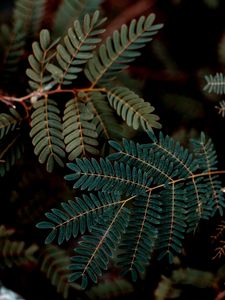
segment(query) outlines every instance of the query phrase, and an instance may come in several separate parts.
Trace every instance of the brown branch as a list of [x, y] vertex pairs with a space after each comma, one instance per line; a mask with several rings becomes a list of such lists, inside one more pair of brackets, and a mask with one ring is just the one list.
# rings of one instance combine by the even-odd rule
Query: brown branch
[[225, 291], [223, 291], [219, 293], [215, 299], [216, 300], [220, 300], [225, 299]]
[[105, 33], [102, 36], [103, 40], [104, 39], [108, 36], [109, 36], [116, 30], [122, 26], [120, 25], [126, 24], [134, 18], [139, 16], [143, 14], [151, 8], [153, 7], [156, 1], [157, 0], [141, 0], [143, 1], [138, 1], [134, 4], [130, 6], [125, 8], [123, 12], [110, 23], [106, 29]]
[[[106, 89], [104, 88], [96, 88], [86, 87], [88, 88], [75, 89], [77, 88], [71, 89], [65, 89], [57, 88], [53, 90], [47, 91], [35, 91], [28, 94], [22, 97], [17, 97], [5, 95], [0, 94], [0, 102], [2, 102], [6, 104], [6, 105], [13, 106], [12, 102], [18, 102], [24, 104], [24, 101], [29, 100], [31, 100], [31, 104], [32, 103], [36, 101], [40, 98], [49, 95], [61, 93], [70, 93], [75, 94], [81, 92], [93, 92], [91, 91], [100, 92], [106, 92]], [[34, 98], [33, 100], [31, 99]]]

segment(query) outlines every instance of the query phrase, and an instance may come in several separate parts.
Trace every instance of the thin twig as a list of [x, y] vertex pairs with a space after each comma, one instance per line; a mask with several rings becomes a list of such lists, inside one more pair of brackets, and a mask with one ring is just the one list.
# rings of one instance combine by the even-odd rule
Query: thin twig
[[10, 103], [17, 102], [22, 103], [27, 100], [32, 98], [36, 98], [45, 97], [45, 96], [59, 93], [70, 93], [75, 94], [81, 92], [106, 92], [106, 89], [104, 88], [93, 88], [87, 87], [89, 88], [75, 89], [60, 89], [58, 88], [54, 90], [46, 91], [35, 91], [26, 95], [22, 97], [16, 97], [12, 96], [0, 95], [0, 101], [8, 105], [13, 105]]
[[216, 297], [215, 300], [220, 300], [225, 299], [225, 291], [220, 292]]

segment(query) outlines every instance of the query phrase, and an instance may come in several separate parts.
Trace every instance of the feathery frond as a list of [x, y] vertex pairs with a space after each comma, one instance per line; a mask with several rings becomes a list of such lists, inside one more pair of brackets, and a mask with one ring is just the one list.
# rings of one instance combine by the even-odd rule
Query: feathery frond
[[221, 114], [222, 117], [225, 117], [225, 101], [223, 100], [222, 99], [219, 103], [220, 106], [216, 106], [214, 107], [218, 110], [218, 114]]
[[88, 299], [95, 299], [102, 300], [108, 297], [108, 299], [115, 299], [119, 297], [123, 298], [121, 297], [127, 298], [127, 296], [133, 293], [134, 289], [134, 288], [130, 282], [126, 279], [125, 279], [120, 276], [116, 277], [113, 273], [113, 277], [104, 278], [97, 286], [93, 286], [88, 290], [84, 293], [88, 296]]
[[221, 190], [221, 186], [222, 184], [217, 175], [211, 175], [211, 171], [217, 170], [217, 157], [215, 149], [211, 139], [206, 140], [205, 134], [202, 132], [199, 140], [191, 140], [194, 149], [193, 150], [198, 162], [199, 168], [203, 173], [208, 173], [208, 176], [204, 180], [206, 187], [207, 191], [206, 193], [207, 197], [206, 204], [210, 206], [212, 210], [212, 215], [213, 217], [218, 210], [221, 216], [223, 214], [223, 208], [225, 205], [223, 193]]
[[15, 6], [13, 12], [13, 17], [15, 21], [20, 20], [22, 24], [23, 31], [27, 32], [25, 33], [35, 35], [40, 30], [41, 24], [43, 20], [45, 9], [45, 0], [18, 0], [16, 1], [15, 2]]
[[0, 116], [0, 176], [3, 177], [17, 161], [21, 158], [23, 151], [23, 146], [21, 143], [21, 136], [19, 130], [20, 126], [22, 122], [22, 118], [17, 111], [11, 108], [10, 111], [11, 114], [1, 113]]
[[183, 246], [182, 242], [185, 236], [186, 229], [187, 225], [186, 218], [187, 213], [186, 204], [187, 202], [185, 190], [182, 183], [178, 184], [173, 183], [165, 186], [160, 195], [160, 197], [162, 204], [162, 211], [159, 230], [159, 235], [157, 248], [160, 252], [158, 259], [162, 259], [164, 256], [168, 256], [168, 261], [172, 264], [174, 255], [181, 252]]
[[54, 84], [53, 78], [50, 74], [46, 72], [46, 66], [50, 59], [51, 59], [55, 56], [55, 52], [51, 50], [55, 47], [58, 42], [58, 40], [51, 42], [50, 34], [47, 29], [43, 29], [40, 33], [39, 38], [39, 42], [36, 41], [32, 44], [33, 54], [29, 55], [28, 60], [31, 68], [28, 68], [26, 71], [27, 76], [30, 78], [29, 83], [30, 87], [34, 90], [40, 90], [38, 91], [46, 90], [50, 89]]
[[69, 200], [68, 202], [62, 202], [61, 205], [62, 209], [53, 209], [49, 212], [45, 213], [46, 218], [47, 216], [48, 221], [44, 221], [37, 224], [36, 227], [42, 229], [47, 229], [51, 230], [46, 239], [44, 243], [49, 244], [58, 236], [58, 244], [60, 244], [71, 239], [71, 237], [76, 238], [80, 234], [84, 234], [87, 230], [91, 231], [92, 226], [97, 222], [99, 216], [101, 216], [105, 212], [114, 209], [121, 204], [120, 195], [117, 193], [108, 193], [98, 192], [98, 196], [91, 194], [88, 196], [83, 194], [83, 199], [76, 196], [76, 201]]
[[203, 89], [203, 91], [205, 91], [209, 93], [224, 94], [225, 92], [225, 79], [223, 74], [221, 73], [216, 73], [216, 75], [215, 76], [211, 75], [206, 75], [205, 78], [206, 82], [207, 82]]
[[3, 113], [0, 114], [0, 140], [2, 139], [10, 133], [17, 130], [18, 129], [20, 125], [22, 120], [18, 113], [13, 109], [10, 110], [11, 114]]
[[42, 255], [43, 259], [41, 266], [41, 271], [45, 273], [47, 278], [50, 280], [52, 285], [56, 287], [57, 291], [57, 292], [62, 294], [64, 299], [67, 299], [69, 295], [69, 289], [74, 286], [73, 285], [68, 283], [68, 278], [67, 278], [69, 274], [68, 268], [70, 263], [70, 260], [68, 254], [63, 250], [56, 246], [51, 245], [47, 245]]
[[11, 134], [5, 138], [1, 140], [0, 141], [0, 177], [3, 177], [11, 168], [11, 167], [15, 165], [17, 161], [21, 158], [24, 151], [24, 146], [22, 142], [21, 141], [21, 134], [16, 132]]
[[119, 248], [122, 253], [118, 255], [118, 264], [122, 269], [122, 275], [130, 272], [132, 277], [133, 281], [137, 281], [138, 273], [143, 273], [146, 267], [149, 263], [151, 258], [151, 254], [155, 248], [155, 244], [158, 236], [158, 230], [155, 226], [160, 224], [160, 217], [161, 209], [159, 199], [156, 194], [153, 197], [150, 191], [146, 197], [140, 196], [135, 199], [133, 203], [133, 209], [128, 227], [126, 231], [126, 234]]
[[183, 148], [180, 144], [175, 142], [173, 139], [168, 136], [164, 137], [162, 133], [160, 132], [158, 141], [154, 134], [149, 132], [149, 137], [152, 139], [153, 143], [149, 144], [144, 144], [142, 149], [147, 149], [157, 153], [158, 156], [166, 156], [168, 160], [172, 163], [175, 171], [178, 178], [187, 178], [186, 189], [186, 197], [188, 200], [187, 206], [188, 204], [188, 230], [191, 232], [195, 230], [198, 223], [201, 218], [208, 218], [210, 213], [209, 212], [210, 208], [205, 200], [205, 191], [206, 193], [205, 185], [202, 181], [202, 178], [195, 178], [194, 174], [198, 169], [198, 161], [194, 159], [192, 154], [188, 152], [188, 150]]
[[4, 82], [5, 82], [9, 83], [14, 74], [18, 70], [19, 62], [20, 62], [25, 51], [26, 35], [24, 31], [22, 29], [22, 23], [19, 19], [18, 21], [14, 23], [12, 28], [8, 27], [7, 25], [3, 25], [1, 28], [2, 34], [4, 40], [1, 43], [3, 44], [4, 50], [4, 56], [2, 64], [2, 71]]
[[139, 49], [145, 46], [146, 43], [151, 41], [153, 36], [157, 33], [160, 28], [162, 28], [162, 24], [157, 24], [153, 25], [155, 18], [155, 14], [151, 14], [147, 17], [143, 16], [137, 20], [133, 19], [129, 26], [123, 25], [120, 30], [113, 33], [113, 37], [108, 37], [105, 43], [101, 45], [99, 49], [92, 59], [88, 63], [85, 72], [86, 76], [92, 84], [92, 86], [99, 84], [108, 83], [108, 81], [114, 79], [117, 73], [128, 67], [129, 63], [135, 60], [136, 57], [140, 55]]
[[64, 38], [64, 45], [60, 44], [57, 47], [57, 53], [56, 57], [58, 65], [50, 63], [47, 66], [48, 71], [51, 73], [54, 78], [60, 85], [62, 84], [66, 85], [71, 84], [73, 80], [77, 78], [77, 74], [82, 71], [82, 67], [93, 55], [93, 51], [97, 45], [101, 40], [98, 36], [105, 31], [103, 29], [99, 28], [105, 20], [105, 18], [100, 18], [99, 20], [100, 14], [97, 10], [91, 18], [89, 14], [85, 14], [83, 22], [82, 24], [79, 20], [74, 21], [73, 27], [68, 29], [68, 34]]
[[145, 194], [151, 183], [151, 178], [148, 178], [146, 173], [140, 169], [135, 167], [131, 167], [122, 163], [115, 162], [111, 163], [107, 158], [105, 159], [101, 158], [99, 163], [94, 159], [89, 160], [87, 159], [76, 159], [76, 164], [69, 163], [68, 166], [74, 173], [65, 176], [65, 179], [71, 181], [75, 181], [73, 188], [79, 188], [83, 190], [87, 189], [89, 191], [97, 190], [101, 190], [105, 192], [110, 192], [114, 190], [114, 189], [122, 194], [131, 195], [136, 194], [140, 195]]
[[84, 156], [89, 153], [96, 156], [99, 152], [97, 148], [98, 144], [97, 138], [98, 136], [95, 124], [92, 122], [93, 116], [89, 108], [89, 105], [81, 102], [79, 96], [70, 100], [66, 103], [66, 107], [64, 112], [63, 121], [63, 131], [64, 141], [66, 146], [66, 150], [69, 154], [68, 159], [71, 161], [80, 156]]
[[15, 233], [15, 229], [8, 229], [3, 225], [1, 225], [0, 228], [0, 265], [2, 268], [5, 267], [11, 267], [16, 264], [16, 265], [20, 265], [26, 262], [31, 261], [35, 261], [34, 254], [38, 249], [37, 245], [33, 244], [28, 247], [24, 244], [26, 243], [22, 241], [11, 240], [11, 236]]
[[98, 9], [100, 4], [101, 4], [102, 0], [64, 0], [57, 11], [56, 15], [54, 19], [54, 24], [53, 31], [57, 37], [61, 35], [64, 35], [67, 30], [71, 26], [75, 19], [80, 19], [87, 13], [91, 13]]
[[106, 95], [99, 92], [93, 92], [86, 94], [87, 95], [86, 99], [89, 104], [91, 110], [94, 115], [93, 122], [94, 123], [96, 127], [96, 131], [99, 137], [103, 137], [104, 139], [108, 140], [111, 138], [117, 138], [122, 139], [120, 138], [126, 135], [126, 134], [125, 130], [124, 130], [122, 125], [120, 124], [119, 123], [114, 114], [108, 103]]
[[63, 160], [65, 156], [63, 139], [62, 132], [62, 127], [61, 120], [59, 116], [59, 112], [56, 101], [46, 98], [38, 100], [34, 105], [34, 111], [31, 117], [32, 118], [30, 135], [34, 146], [34, 152], [39, 158], [39, 162], [43, 164], [46, 163], [46, 168], [48, 172], [52, 172], [55, 162], [60, 166], [64, 166]]
[[158, 115], [152, 114], [154, 107], [150, 103], [145, 101], [132, 91], [125, 87], [116, 87], [108, 91], [108, 99], [110, 104], [116, 111], [119, 116], [122, 116], [123, 120], [127, 122], [127, 124], [137, 130], [140, 126], [146, 131], [152, 131], [152, 127], [157, 128], [161, 128], [161, 124], [157, 122], [159, 119]]
[[81, 288], [85, 289], [87, 287], [89, 278], [96, 283], [98, 282], [98, 276], [102, 276], [102, 270], [107, 270], [109, 262], [109, 258], [113, 256], [113, 251], [115, 251], [122, 236], [125, 231], [129, 218], [129, 210], [122, 205], [115, 213], [105, 218], [104, 219], [104, 215], [100, 218], [95, 226], [92, 226], [92, 231], [90, 235], [84, 235], [79, 243], [78, 247], [75, 250], [76, 255], [71, 258], [72, 263], [70, 264], [69, 268], [72, 273], [69, 276], [69, 282], [72, 282], [80, 280], [81, 282]]
[[[84, 289], [88, 283], [88, 278], [96, 282], [104, 269], [108, 267], [108, 255], [112, 255], [115, 246], [115, 242], [119, 244], [117, 261], [124, 274], [131, 272], [133, 280], [137, 279], [139, 273], [143, 273], [151, 258], [152, 252], [156, 250], [159, 260], [165, 257], [172, 263], [175, 255], [181, 252], [186, 234], [195, 230], [201, 219], [206, 219], [212, 217], [212, 211], [216, 205], [209, 205], [210, 201], [213, 201], [214, 193], [219, 191], [221, 185], [219, 181], [215, 182], [211, 173], [215, 169], [216, 159], [214, 149], [210, 140], [206, 141], [203, 133], [200, 141], [193, 141], [194, 149], [193, 154], [169, 137], [160, 133], [158, 139], [152, 132], [148, 132], [152, 142], [145, 144], [139, 144], [124, 139], [122, 144], [110, 140], [110, 145], [114, 148], [114, 152], [104, 159], [100, 158], [99, 162], [95, 159], [76, 159], [75, 163], [67, 164], [73, 173], [65, 176], [65, 179], [74, 182], [73, 188], [83, 191], [92, 192], [89, 196], [83, 195], [81, 202], [82, 208], [76, 209], [76, 216], [72, 213], [71, 208], [64, 207], [67, 213], [53, 209], [50, 215], [45, 215], [50, 221], [38, 223], [38, 228], [51, 229], [49, 243], [58, 235], [58, 244], [66, 239], [66, 231], [68, 231], [68, 238], [72, 236], [72, 225], [67, 225], [73, 220], [77, 219], [76, 236], [79, 231], [82, 235], [87, 227], [87, 221], [89, 217], [91, 235], [84, 235], [76, 251], [76, 255], [72, 259], [70, 281], [80, 282]], [[120, 235], [118, 230], [111, 226], [120, 210], [129, 208], [131, 215], [130, 221], [123, 229], [125, 233], [121, 241], [115, 238]], [[224, 198], [222, 193], [216, 207], [222, 212], [224, 205]], [[98, 197], [103, 192], [106, 196], [103, 202], [94, 196], [94, 191], [98, 191]], [[101, 250], [107, 233], [111, 239], [106, 244], [105, 249]], [[118, 194], [118, 200], [114, 201], [114, 195], [110, 193], [115, 190]], [[80, 215], [88, 214], [80, 221]], [[64, 228], [60, 231], [56, 230], [56, 226]], [[111, 195], [105, 206], [105, 201], [109, 197], [108, 192]], [[83, 226], [84, 231], [79, 230], [79, 226]], [[92, 217], [96, 220], [94, 224]], [[201, 155], [202, 151], [206, 154]]]

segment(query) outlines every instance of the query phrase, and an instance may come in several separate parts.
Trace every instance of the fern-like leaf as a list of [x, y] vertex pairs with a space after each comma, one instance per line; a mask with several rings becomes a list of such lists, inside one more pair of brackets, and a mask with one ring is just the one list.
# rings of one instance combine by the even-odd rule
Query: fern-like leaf
[[205, 76], [206, 84], [203, 89], [203, 91], [205, 91], [209, 93], [224, 94], [225, 92], [225, 79], [223, 74], [221, 73], [216, 73], [216, 75], [215, 76], [211, 75], [207, 75]]
[[[133, 280], [137, 279], [139, 273], [144, 271], [150, 260], [152, 251], [157, 250], [158, 259], [167, 258], [171, 264], [175, 255], [181, 252], [186, 234], [195, 230], [201, 219], [206, 219], [212, 217], [212, 210], [218, 207], [218, 211], [222, 211], [224, 202], [222, 198], [218, 201], [216, 206], [209, 203], [215, 195], [221, 188], [221, 183], [211, 176], [215, 170], [216, 157], [211, 141], [206, 141], [203, 134], [201, 140], [194, 143], [194, 150], [193, 154], [169, 137], [160, 133], [158, 139], [152, 132], [148, 132], [151, 142], [146, 144], [139, 144], [124, 139], [122, 144], [110, 140], [110, 145], [116, 150], [104, 159], [100, 158], [99, 162], [95, 159], [76, 159], [75, 163], [67, 164], [73, 173], [65, 176], [65, 179], [74, 182], [73, 188], [88, 192], [95, 191], [109, 193], [116, 190], [121, 200], [126, 194], [126, 200], [108, 201], [106, 206], [97, 200], [89, 201], [94, 196], [83, 196], [83, 200], [87, 199], [81, 214], [92, 214], [92, 210], [99, 212], [96, 223], [90, 222], [91, 235], [84, 235], [76, 251], [76, 255], [72, 259], [70, 281], [79, 281], [84, 289], [88, 285], [88, 277], [96, 283], [103, 270], [108, 268], [108, 256], [112, 255], [115, 245], [120, 243], [118, 254], [118, 265], [125, 274], [130, 272]], [[126, 232], [121, 242], [116, 238], [122, 234], [113, 225], [122, 210], [127, 208], [131, 209], [131, 217], [127, 229], [123, 228]], [[55, 224], [64, 225], [67, 220], [73, 219], [72, 214], [66, 219], [64, 215], [60, 216], [58, 210], [51, 211], [56, 213], [57, 219], [52, 212], [51, 216], [53, 225], [45, 222], [40, 223], [39, 227], [53, 230], [53, 240], [58, 233], [54, 230]], [[111, 238], [105, 242], [107, 234]]]
[[127, 124], [137, 130], [140, 126], [146, 131], [152, 131], [152, 127], [160, 129], [161, 125], [157, 122], [159, 119], [158, 115], [152, 114], [154, 107], [148, 102], [146, 102], [136, 94], [127, 88], [125, 87], [117, 87], [108, 91], [108, 99], [111, 106], [116, 110], [118, 115], [122, 116], [123, 120], [127, 122]]
[[99, 28], [101, 24], [106, 20], [104, 19], [99, 19], [100, 12], [97, 10], [91, 18], [89, 14], [84, 15], [83, 25], [79, 20], [74, 21], [73, 27], [68, 29], [68, 33], [64, 39], [64, 45], [60, 44], [57, 47], [57, 53], [56, 57], [58, 65], [50, 63], [46, 66], [48, 70], [59, 84], [63, 84], [66, 85], [71, 84], [73, 80], [77, 78], [77, 74], [82, 71], [82, 65], [86, 63], [93, 55], [93, 50], [96, 46], [101, 40], [98, 36], [105, 30]]
[[2, 72], [4, 81], [2, 82], [7, 83], [9, 83], [14, 74], [18, 69], [19, 63], [25, 51], [26, 35], [24, 31], [22, 29], [22, 22], [19, 20], [13, 24], [13, 26], [11, 30], [7, 25], [2, 26], [1, 30], [2, 32], [2, 36], [4, 37], [2, 43], [5, 50], [4, 52], [4, 56], [2, 64]]
[[19, 132], [20, 127], [22, 122], [22, 118], [17, 111], [11, 108], [10, 110], [11, 114], [4, 113], [0, 114], [0, 176], [3, 177], [10, 169], [21, 157], [23, 152], [23, 146], [21, 142], [21, 136]]
[[99, 282], [97, 286], [93, 286], [88, 290], [84, 293], [88, 296], [88, 299], [95, 299], [102, 300], [106, 298], [110, 299], [123, 298], [125, 299], [134, 292], [134, 288], [130, 282], [126, 279], [125, 279], [120, 276], [115, 277], [114, 273], [113, 276], [109, 277], [103, 279], [103, 281]]
[[[116, 152], [113, 153], [108, 156], [108, 159], [112, 161], [119, 161], [129, 165], [141, 168], [148, 176], [152, 178], [154, 184], [158, 185], [162, 184], [171, 183], [177, 178], [179, 172], [178, 171], [179, 168], [167, 157], [163, 151], [162, 152], [155, 149], [154, 148], [153, 144], [142, 144], [136, 143], [131, 140], [123, 139], [122, 144], [114, 141], [109, 141], [109, 143]], [[187, 159], [188, 158], [187, 162], [192, 162], [191, 156], [177, 143], [176, 148], [177, 155], [183, 151], [184, 151], [183, 158], [180, 162], [183, 168], [182, 161], [185, 165], [185, 155]], [[167, 149], [168, 152], [173, 149]]]
[[84, 235], [79, 243], [79, 246], [75, 249], [76, 255], [71, 258], [72, 264], [68, 267], [72, 272], [69, 277], [70, 282], [81, 280], [81, 287], [84, 289], [88, 286], [88, 279], [90, 279], [97, 284], [98, 276], [102, 275], [102, 270], [107, 270], [109, 262], [109, 257], [112, 257], [114, 251], [117, 247], [122, 235], [125, 231], [129, 218], [129, 210], [123, 207], [123, 204], [116, 212], [109, 217], [104, 218], [104, 214], [98, 221], [97, 225], [92, 227], [91, 235]]
[[17, 241], [11, 238], [15, 233], [15, 229], [7, 229], [4, 225], [0, 225], [0, 258], [1, 256], [0, 263], [1, 267], [12, 267], [15, 265], [20, 265], [26, 262], [31, 261], [35, 262], [34, 253], [38, 250], [38, 246], [34, 244], [31, 245], [27, 247], [23, 241]]
[[134, 208], [132, 213], [125, 237], [122, 241], [120, 248], [122, 252], [118, 257], [118, 264], [122, 269], [122, 273], [125, 274], [131, 271], [131, 274], [133, 281], [137, 281], [138, 273], [143, 273], [147, 265], [148, 265], [153, 251], [155, 247], [156, 240], [158, 236], [158, 231], [157, 227], [160, 223], [160, 215], [161, 211], [159, 199], [156, 195], [152, 195], [150, 191], [146, 197], [139, 197], [134, 200], [133, 204]]
[[13, 133], [0, 141], [0, 176], [3, 177], [9, 170], [10, 172], [11, 167], [15, 165], [17, 161], [21, 158], [24, 151], [24, 146], [21, 139], [21, 135], [20, 134], [16, 132], [17, 133]]
[[183, 187], [183, 183], [179, 184], [173, 184], [166, 186], [161, 193], [162, 205], [163, 205], [160, 223], [159, 234], [159, 239], [158, 248], [160, 252], [158, 259], [162, 259], [163, 257], [167, 255], [170, 263], [172, 263], [174, 255], [181, 252], [183, 245], [182, 241], [184, 240], [187, 225], [186, 218], [187, 214], [186, 205], [186, 200], [185, 190]]
[[223, 100], [222, 99], [219, 103], [219, 106], [216, 106], [214, 107], [218, 110], [218, 114], [221, 114], [222, 117], [225, 117], [225, 101]]
[[83, 195], [83, 199], [77, 197], [75, 201], [70, 200], [66, 202], [61, 203], [62, 209], [52, 209], [51, 212], [46, 213], [45, 215], [49, 221], [43, 221], [37, 224], [37, 228], [51, 230], [47, 237], [45, 241], [46, 244], [50, 244], [58, 235], [58, 244], [61, 244], [64, 240], [68, 241], [72, 237], [76, 238], [80, 234], [84, 234], [87, 230], [91, 232], [91, 228], [96, 222], [98, 217], [102, 215], [105, 211], [109, 210], [114, 209], [123, 202], [120, 199], [120, 195], [117, 193], [103, 193], [99, 192], [98, 197], [91, 193], [90, 196]]
[[64, 166], [63, 158], [65, 157], [63, 137], [62, 134], [62, 127], [61, 120], [59, 116], [60, 111], [57, 107], [57, 103], [53, 100], [47, 98], [41, 99], [34, 104], [35, 109], [31, 117], [32, 118], [30, 135], [34, 146], [34, 152], [39, 158], [39, 163], [46, 163], [46, 168], [48, 172], [52, 172], [55, 162], [62, 167]]
[[13, 16], [14, 20], [20, 20], [22, 24], [23, 30], [26, 34], [30, 34], [35, 35], [40, 29], [41, 24], [43, 20], [45, 9], [45, 0], [18, 0], [16, 1], [15, 2], [15, 6], [13, 12]]
[[209, 211], [210, 209], [207, 204], [205, 200], [205, 191], [206, 193], [205, 185], [202, 181], [202, 178], [195, 178], [194, 174], [198, 167], [198, 161], [194, 159], [192, 154], [188, 152], [188, 150], [184, 148], [178, 143], [168, 136], [164, 136], [161, 132], [158, 140], [153, 134], [149, 132], [149, 137], [152, 139], [153, 143], [149, 144], [144, 144], [141, 148], [150, 150], [154, 152], [158, 151], [157, 155], [163, 155], [167, 157], [173, 165], [176, 172], [176, 176], [183, 178], [188, 178], [186, 186], [186, 196], [189, 201], [187, 204], [189, 213], [188, 221], [189, 223], [188, 227], [190, 232], [195, 230], [198, 223], [201, 218], [208, 218], [210, 213]]
[[97, 137], [98, 139], [98, 135], [96, 131], [96, 127], [94, 123], [89, 121], [93, 120], [93, 115], [87, 105], [81, 102], [79, 98], [75, 97], [66, 103], [66, 107], [64, 112], [63, 123], [63, 131], [64, 141], [66, 146], [66, 150], [69, 154], [68, 158], [72, 161], [73, 160], [81, 155], [85, 156], [88, 152], [93, 155], [97, 155], [99, 152], [97, 148], [98, 144]]
[[211, 171], [217, 170], [217, 157], [215, 149], [211, 139], [206, 140], [205, 134], [202, 132], [199, 140], [191, 140], [194, 150], [194, 154], [196, 155], [200, 170], [205, 173], [208, 173], [208, 175], [205, 179], [205, 183], [208, 190], [206, 194], [208, 199], [207, 203], [212, 209], [212, 215], [213, 217], [218, 210], [221, 216], [223, 214], [223, 209], [222, 209], [225, 205], [223, 193], [221, 189], [221, 181], [219, 180], [217, 175], [211, 175]]
[[41, 266], [41, 271], [45, 273], [47, 278], [50, 280], [52, 285], [56, 287], [57, 291], [57, 292], [62, 294], [64, 299], [67, 299], [69, 295], [69, 289], [74, 286], [73, 285], [68, 283], [68, 277], [69, 273], [68, 269], [70, 262], [70, 260], [68, 254], [63, 250], [56, 246], [50, 245], [45, 248], [45, 249], [42, 255], [43, 260]]
[[137, 20], [134, 19], [129, 26], [125, 25], [121, 27], [120, 31], [115, 31], [112, 38], [110, 36], [103, 45], [101, 45], [98, 51], [93, 58], [89, 61], [85, 71], [87, 78], [92, 82], [92, 86], [95, 86], [96, 84], [105, 83], [114, 78], [118, 72], [128, 67], [128, 64], [133, 61], [136, 57], [140, 55], [139, 49], [145, 46], [146, 43], [151, 41], [153, 36], [155, 35], [162, 26], [162, 24], [153, 25], [155, 18], [155, 14], [151, 14], [147, 17], [142, 16]]
[[101, 158], [99, 164], [94, 158], [90, 161], [86, 159], [76, 159], [76, 164], [69, 163], [68, 166], [74, 173], [65, 176], [65, 179], [71, 181], [75, 181], [73, 188], [79, 188], [83, 190], [87, 189], [89, 191], [97, 190], [101, 190], [106, 192], [110, 192], [116, 190], [122, 194], [132, 195], [136, 193], [137, 194], [145, 194], [150, 185], [152, 181], [151, 178], [148, 178], [146, 173], [140, 169], [126, 165], [122, 163], [115, 162], [111, 163], [108, 159]]
[[50, 34], [48, 30], [45, 29], [41, 30], [38, 43], [37, 41], [32, 44], [33, 54], [29, 55], [28, 60], [31, 67], [26, 70], [26, 75], [32, 80], [29, 80], [29, 84], [32, 89], [41, 91], [44, 90], [49, 89], [53, 86], [54, 82], [51, 75], [50, 74], [46, 72], [46, 66], [50, 59], [55, 55], [54, 50], [52, 54], [51, 51], [55, 46], [58, 42], [58, 40], [51, 42]]
[[113, 111], [110, 107], [107, 100], [107, 96], [104, 94], [99, 93], [101, 92], [93, 92], [86, 94], [86, 101], [90, 104], [89, 106], [93, 114], [94, 114], [93, 123], [96, 127], [96, 131], [99, 137], [102, 137], [107, 140], [111, 138], [117, 139], [116, 138], [120, 139], [125, 136], [126, 136], [126, 132], [123, 127], [116, 118]]
[[22, 120], [18, 113], [13, 109], [10, 109], [11, 113], [12, 114], [2, 113], [0, 115], [0, 140], [12, 132], [17, 130], [18, 129], [20, 125]]
[[79, 19], [87, 13], [91, 13], [97, 10], [98, 9], [100, 4], [101, 4], [102, 0], [64, 0], [59, 7], [59, 8], [54, 19], [54, 25], [53, 32], [58, 36], [56, 37], [63, 35], [68, 29], [74, 21], [75, 19]]

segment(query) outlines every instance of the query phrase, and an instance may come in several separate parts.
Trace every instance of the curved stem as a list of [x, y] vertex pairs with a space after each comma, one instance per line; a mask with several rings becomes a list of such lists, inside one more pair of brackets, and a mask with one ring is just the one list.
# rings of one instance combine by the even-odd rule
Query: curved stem
[[28, 94], [22, 97], [16, 97], [12, 96], [0, 95], [0, 101], [8, 105], [14, 105], [11, 103], [16, 102], [17, 102], [21, 103], [27, 100], [31, 99], [31, 103], [33, 101], [32, 98], [36, 99], [34, 101], [41, 97], [46, 97], [44, 96], [60, 93], [70, 93], [75, 94], [81, 92], [94, 92], [92, 91], [99, 92], [106, 92], [106, 89], [104, 88], [91, 88], [91, 87], [79, 89], [73, 88], [75, 89], [62, 89], [59, 87], [56, 88], [56, 89], [48, 91], [35, 91]]

